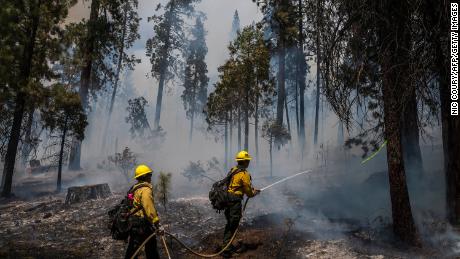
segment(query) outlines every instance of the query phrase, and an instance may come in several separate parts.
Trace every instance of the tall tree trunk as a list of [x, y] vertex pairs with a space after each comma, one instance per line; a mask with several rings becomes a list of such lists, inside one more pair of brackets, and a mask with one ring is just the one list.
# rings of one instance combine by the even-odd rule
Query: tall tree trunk
[[[88, 27], [88, 33], [85, 45], [84, 54], [84, 64], [82, 68], [79, 93], [82, 104], [83, 109], [87, 111], [88, 105], [88, 96], [91, 79], [92, 66], [93, 62], [93, 56], [95, 49], [95, 30], [97, 25], [97, 21], [99, 14], [100, 0], [92, 0], [91, 5], [90, 18], [87, 25]], [[80, 164], [81, 156], [81, 141], [74, 138], [72, 142], [72, 146], [69, 159], [69, 170], [80, 170], [81, 168]]]
[[40, 14], [41, 0], [39, 0], [37, 4], [33, 10], [33, 14], [31, 26], [28, 29], [28, 39], [24, 45], [24, 47], [20, 64], [19, 83], [14, 88], [19, 90], [17, 92], [13, 118], [13, 122], [10, 131], [10, 136], [8, 142], [7, 151], [5, 155], [5, 160], [3, 172], [4, 179], [1, 197], [9, 197], [11, 194], [11, 190], [18, 144], [20, 139], [20, 134], [24, 113], [27, 94], [21, 90], [22, 86], [27, 84], [29, 80], [35, 47], [36, 36], [39, 24]]
[[226, 113], [224, 128], [224, 143], [225, 141], [224, 163], [225, 171], [229, 170], [228, 169], [228, 160], [229, 156], [228, 151], [228, 117]]
[[270, 176], [272, 179], [273, 175], [273, 157], [272, 153], [273, 149], [273, 137], [271, 133], [270, 138], [269, 148], [270, 162]]
[[232, 151], [233, 143], [233, 114], [231, 110], [229, 112], [229, 154], [232, 155], [233, 155], [233, 149]]
[[60, 149], [59, 156], [58, 172], [57, 185], [57, 192], [61, 192], [61, 182], [63, 158], [64, 151], [65, 141], [67, 130], [67, 124], [68, 118], [66, 117], [64, 124], [63, 132], [62, 132]]
[[314, 136], [314, 144], [315, 146], [318, 142], [318, 134], [319, 112], [320, 89], [321, 77], [321, 55], [320, 34], [320, 28], [321, 4], [321, 0], [317, 0], [317, 19], [316, 40], [316, 63], [317, 67], [316, 76], [317, 81], [316, 84], [316, 98], [315, 115]]
[[408, 181], [415, 177], [420, 178], [423, 174], [423, 166], [421, 152], [419, 142], [418, 112], [417, 105], [415, 86], [413, 83], [409, 82], [410, 83], [406, 86], [409, 93], [403, 95], [407, 97], [403, 106], [402, 131], [402, 139], [403, 155], [405, 164], [405, 168], [408, 176]]
[[401, 141], [401, 124], [402, 112], [401, 108], [403, 100], [400, 95], [401, 88], [407, 87], [405, 78], [410, 69], [408, 63], [409, 57], [410, 37], [409, 33], [405, 29], [409, 15], [408, 4], [406, 1], [394, 0], [381, 1], [377, 9], [381, 10], [384, 21], [380, 21], [379, 28], [380, 45], [383, 49], [381, 63], [382, 71], [384, 71], [382, 83], [383, 87], [384, 113], [384, 120], [385, 136], [388, 142], [387, 149], [387, 158], [389, 177], [393, 224], [393, 230], [395, 234], [407, 243], [415, 245], [419, 244], [419, 239], [412, 215], [410, 201], [407, 187]]
[[247, 85], [246, 86], [246, 102], [244, 106], [245, 125], [244, 126], [244, 150], [248, 151], [249, 152], [249, 111], [249, 87], [251, 86]]
[[289, 110], [287, 104], [287, 99], [286, 97], [284, 103], [286, 114], [286, 118], [289, 135], [291, 132], [290, 122], [289, 115]]
[[338, 127], [338, 133], [337, 138], [338, 146], [341, 147], [344, 145], [344, 132], [343, 123], [339, 118]]
[[[442, 0], [443, 1], [428, 0], [424, 2], [425, 6], [424, 10], [427, 28], [431, 28], [435, 32], [431, 34], [430, 40], [434, 47], [436, 61], [435, 59], [434, 69], [437, 73], [439, 77], [439, 84], [441, 104], [442, 133], [444, 161], [444, 169], [446, 185], [446, 204], [447, 218], [451, 224], [460, 225], [460, 129], [460, 120], [459, 116], [450, 115], [450, 74], [448, 68], [450, 67], [449, 40], [445, 38], [449, 30], [450, 5], [450, 1]], [[443, 42], [439, 39], [445, 39]]]
[[242, 138], [241, 133], [242, 133], [241, 130], [241, 114], [240, 116], [241, 112], [240, 107], [238, 107], [237, 126], [238, 124], [238, 153], [241, 149], [241, 136]]
[[[193, 87], [192, 98], [192, 103], [191, 112], [190, 125], [189, 142], [190, 143], [192, 143], [193, 130], [194, 124], [194, 118], [196, 103], [196, 99], [195, 86]], [[195, 70], [194, 77], [196, 80], [197, 75]], [[227, 119], [226, 117], [225, 127], [227, 128]], [[196, 81], [195, 79], [194, 81]], [[195, 85], [195, 82], [194, 83]], [[227, 133], [226, 134], [227, 136]]]
[[281, 32], [280, 35], [280, 45], [278, 48], [278, 79], [277, 108], [276, 123], [281, 126], [283, 125], [283, 117], [285, 101], [285, 61], [284, 36]]
[[255, 115], [254, 113], [255, 119], [255, 124], [254, 129], [255, 137], [254, 135], [255, 140], [255, 144], [256, 160], [256, 165], [259, 166], [259, 143], [258, 138], [259, 140], [258, 131], [258, 126], [259, 118], [258, 109], [259, 109], [258, 105], [259, 101], [259, 97], [257, 96], [256, 95], [255, 106]]
[[299, 116], [300, 114], [299, 123], [300, 124], [299, 131], [299, 140], [301, 147], [301, 154], [303, 160], [303, 156], [305, 147], [305, 110], [304, 97], [306, 85], [305, 84], [306, 70], [305, 55], [303, 51], [304, 40], [303, 33], [303, 19], [302, 4], [302, 0], [298, 0], [299, 15], [298, 19], [299, 19], [298, 27], [299, 33], [298, 45], [297, 66], [297, 83], [299, 90], [299, 96], [300, 100], [299, 109], [300, 109]]
[[154, 123], [154, 129], [159, 129], [160, 125], [160, 119], [162, 106], [162, 102], [163, 92], [166, 76], [167, 69], [169, 65], [168, 62], [168, 58], [170, 46], [170, 40], [169, 36], [171, 32], [171, 25], [170, 27], [171, 21], [171, 17], [174, 6], [171, 3], [169, 11], [169, 14], [167, 15], [168, 23], [167, 31], [166, 35], [168, 36], [165, 42], [165, 53], [163, 57], [162, 58], [160, 66], [160, 71], [159, 86], [157, 96], [155, 116]]
[[22, 164], [26, 166], [28, 159], [28, 157], [31, 151], [31, 139], [32, 127], [34, 119], [34, 108], [30, 107], [28, 113], [27, 118], [27, 122], [25, 132], [24, 142], [22, 146], [21, 154], [22, 158]]
[[125, 40], [127, 28], [127, 23], [128, 7], [129, 1], [127, 0], [125, 3], [124, 10], [122, 35], [121, 42], [118, 55], [119, 55], [115, 77], [115, 82], [114, 82], [112, 94], [109, 107], [108, 115], [104, 129], [103, 134], [103, 142], [101, 147], [101, 151], [104, 152], [105, 150], [106, 143], [107, 139], [107, 133], [108, 127], [110, 124], [111, 117], [113, 110], [113, 108], [117, 91], [119, 79], [120, 79], [120, 74], [122, 67], [123, 56], [125, 45]]
[[[190, 122], [189, 140], [189, 143], [192, 143], [193, 132], [194, 122], [194, 112], [192, 112]], [[227, 124], [227, 122], [225, 123]], [[225, 126], [227, 127], [227, 125]]]
[[160, 75], [158, 92], [157, 93], [156, 107], [154, 123], [154, 128], [155, 130], [159, 128], [160, 125], [159, 125], [161, 113], [162, 102], [164, 85], [165, 81], [165, 72], [162, 72]]
[[[299, 120], [299, 100], [298, 91], [299, 93], [298, 85], [298, 81], [299, 81], [297, 77], [299, 75], [296, 75], [295, 90], [295, 116], [296, 126], [297, 136], [300, 141], [300, 137]], [[298, 69], [297, 67], [296, 69]]]

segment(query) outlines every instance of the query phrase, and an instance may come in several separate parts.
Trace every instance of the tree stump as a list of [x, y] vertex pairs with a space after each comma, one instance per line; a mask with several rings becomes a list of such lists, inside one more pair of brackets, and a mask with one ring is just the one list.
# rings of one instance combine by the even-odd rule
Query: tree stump
[[81, 186], [69, 187], [68, 190], [65, 202], [66, 205], [71, 204], [83, 202], [92, 199], [96, 199], [105, 198], [111, 195], [111, 192], [109, 187], [107, 183], [103, 183], [105, 184], [90, 185], [86, 186]]

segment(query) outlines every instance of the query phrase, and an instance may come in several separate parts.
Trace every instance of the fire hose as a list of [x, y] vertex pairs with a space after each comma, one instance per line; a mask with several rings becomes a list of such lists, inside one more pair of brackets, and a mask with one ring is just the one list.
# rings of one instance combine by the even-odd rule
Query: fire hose
[[[242, 217], [240, 218], [238, 223], [238, 227], [237, 227], [228, 243], [218, 252], [213, 254], [203, 254], [198, 252], [194, 250], [188, 246], [174, 235], [166, 231], [165, 230], [163, 235], [160, 235], [162, 240], [163, 245], [165, 249], [168, 259], [171, 259], [168, 248], [164, 236], [167, 235], [174, 239], [176, 241], [183, 247], [191, 253], [197, 256], [205, 258], [210, 258], [218, 256], [224, 252], [231, 245], [235, 238], [238, 232]], [[265, 190], [285, 181], [295, 177], [303, 174], [310, 173], [312, 170], [308, 170], [296, 174], [291, 176], [286, 177], [259, 190], [261, 191]], [[150, 240], [156, 236], [158, 231], [156, 231], [147, 238], [144, 241], [138, 248], [135, 252], [131, 257], [131, 259], [135, 259], [138, 254], [145, 245]], [[244, 203], [242, 211], [242, 216], [243, 216], [246, 209], [247, 204], [250, 198], [247, 198]]]

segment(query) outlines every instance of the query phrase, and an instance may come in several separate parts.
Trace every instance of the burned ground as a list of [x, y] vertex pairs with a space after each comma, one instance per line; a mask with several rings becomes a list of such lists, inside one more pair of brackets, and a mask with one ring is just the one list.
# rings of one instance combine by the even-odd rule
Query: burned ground
[[[244, 244], [245, 250], [236, 258], [411, 258], [415, 257], [430, 258], [441, 256], [440, 252], [433, 249], [408, 249], [392, 241], [391, 230], [384, 224], [379, 224], [377, 228], [358, 221], [344, 218], [319, 218], [312, 216], [304, 217], [301, 210], [296, 217], [282, 208], [268, 207], [255, 199], [249, 201], [248, 208], [235, 243]], [[109, 198], [86, 201], [82, 203], [64, 205], [65, 194], [45, 195], [33, 198], [3, 200], [0, 206], [0, 258], [124, 258], [125, 242], [112, 240], [107, 227], [107, 210], [121, 200], [124, 192], [114, 192]], [[204, 253], [213, 253], [221, 242], [225, 220], [223, 214], [216, 214], [211, 208], [205, 196], [175, 198], [165, 209], [160, 205], [156, 205], [167, 230], [175, 234], [187, 244]], [[167, 238], [173, 258], [194, 258], [176, 243]], [[296, 206], [305, 206], [295, 195], [285, 192], [295, 211]]]

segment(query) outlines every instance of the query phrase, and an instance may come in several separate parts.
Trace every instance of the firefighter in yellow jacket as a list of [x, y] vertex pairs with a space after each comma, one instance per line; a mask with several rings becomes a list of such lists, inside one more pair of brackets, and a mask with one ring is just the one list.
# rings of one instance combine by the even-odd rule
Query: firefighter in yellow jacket
[[[247, 171], [251, 158], [247, 151], [240, 151], [236, 157], [237, 165], [230, 170], [229, 174], [233, 174], [228, 187], [228, 191], [233, 200], [225, 210], [225, 215], [227, 222], [224, 234], [223, 246], [225, 246], [231, 239], [239, 224], [239, 222], [242, 216], [242, 204], [243, 196], [253, 197], [258, 194], [261, 190], [254, 189], [252, 185], [250, 173]], [[223, 254], [224, 257], [231, 257], [232, 252], [236, 252], [236, 249], [232, 244]]]
[[[134, 207], [133, 212], [136, 211], [130, 218], [132, 222], [132, 227], [129, 238], [129, 243], [126, 252], [125, 259], [130, 258], [144, 241], [148, 237], [153, 233], [155, 229], [162, 231], [162, 228], [159, 223], [159, 218], [156, 210], [154, 204], [153, 191], [151, 181], [153, 171], [147, 165], [140, 165], [135, 169], [135, 178], [138, 182], [131, 188], [134, 190], [133, 197], [133, 203]], [[145, 248], [146, 257], [149, 259], [155, 259], [159, 258], [156, 239], [152, 238], [146, 243]]]

